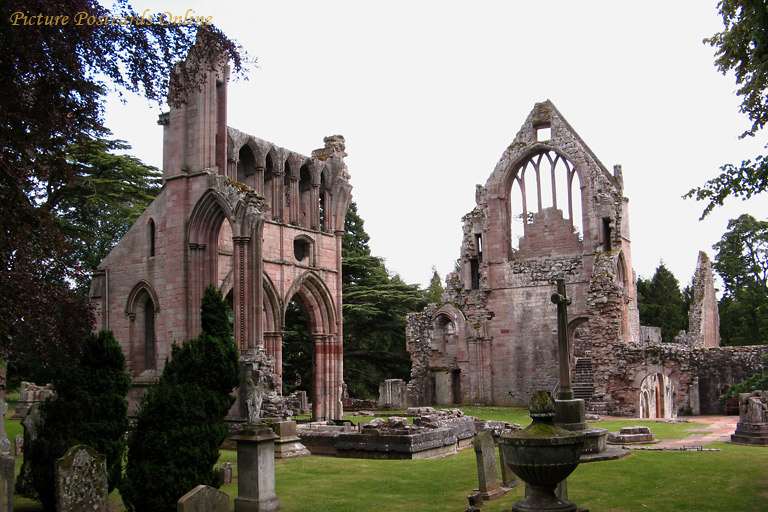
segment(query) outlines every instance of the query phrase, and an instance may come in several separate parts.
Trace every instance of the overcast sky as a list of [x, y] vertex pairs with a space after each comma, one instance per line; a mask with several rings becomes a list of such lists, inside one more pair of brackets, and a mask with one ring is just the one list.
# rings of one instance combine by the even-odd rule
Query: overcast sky
[[[229, 89], [228, 125], [306, 156], [323, 145], [323, 136], [341, 133], [346, 139], [353, 196], [371, 239], [371, 250], [407, 282], [427, 285], [434, 264], [443, 279], [454, 267], [461, 243], [461, 217], [474, 208], [475, 184], [484, 184], [536, 102], [550, 99], [607, 168], [621, 163], [629, 206], [633, 266], [638, 276], [649, 278], [662, 259], [683, 285], [690, 281], [699, 249], [714, 257], [711, 246], [721, 238], [729, 219], [748, 212], [760, 219], [768, 218], [768, 195], [745, 202], [734, 200], [702, 221], [697, 220], [705, 205], [680, 198], [687, 190], [715, 176], [720, 165], [754, 157], [762, 152], [765, 138], [738, 140], [750, 123], [740, 112], [734, 77], [721, 75], [714, 67], [714, 50], [701, 41], [723, 28], [714, 1], [417, 1], [258, 1], [243, 3], [180, 1], [133, 1], [134, 9], [212, 16], [214, 23], [259, 61], [244, 80], [232, 82]], [[132, 154], [161, 168], [162, 132], [155, 119], [160, 110], [140, 98], [130, 98], [125, 106], [111, 101], [106, 122], [116, 136], [133, 144]]]

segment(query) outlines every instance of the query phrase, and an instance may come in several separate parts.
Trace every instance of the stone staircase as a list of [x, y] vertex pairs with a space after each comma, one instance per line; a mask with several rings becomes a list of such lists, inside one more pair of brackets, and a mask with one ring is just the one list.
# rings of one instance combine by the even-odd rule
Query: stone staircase
[[585, 404], [589, 404], [594, 392], [594, 387], [592, 363], [591, 359], [587, 357], [583, 357], [576, 360], [576, 364], [572, 371], [572, 386], [575, 398], [584, 400]]

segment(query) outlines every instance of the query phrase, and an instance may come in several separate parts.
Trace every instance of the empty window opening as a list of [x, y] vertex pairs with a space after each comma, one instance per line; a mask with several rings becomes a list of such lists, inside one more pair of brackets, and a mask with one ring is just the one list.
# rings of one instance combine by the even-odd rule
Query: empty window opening
[[612, 246], [611, 240], [612, 232], [610, 224], [610, 218], [604, 216], [603, 221], [603, 228], [602, 232], [603, 236], [603, 251], [607, 252], [611, 250]]
[[265, 200], [267, 204], [272, 206], [271, 211], [268, 209], [269, 218], [274, 218], [274, 214], [277, 206], [274, 203], [274, 178], [275, 174], [274, 161], [271, 155], [268, 154], [266, 158], [264, 176], [264, 183], [263, 187]]
[[551, 140], [552, 136], [551, 135], [551, 125], [543, 125], [535, 127], [536, 133], [536, 141], [541, 142]]
[[149, 256], [154, 258], [155, 254], [155, 238], [156, 234], [155, 223], [153, 219], [150, 219], [148, 223], [149, 251]]
[[513, 249], [519, 249], [519, 240], [526, 235], [526, 226], [534, 222], [535, 214], [549, 208], [559, 210], [563, 218], [570, 221], [574, 234], [581, 242], [583, 230], [581, 184], [576, 171], [569, 161], [554, 151], [536, 153], [522, 162], [511, 183], [510, 198], [510, 239]]
[[145, 365], [145, 369], [150, 370], [156, 369], [155, 358], [155, 308], [151, 298], [148, 297], [145, 303], [144, 310], [144, 343]]
[[475, 234], [475, 247], [477, 252], [478, 260], [479, 263], [482, 263], [483, 259], [483, 257], [482, 234]]
[[479, 262], [477, 258], [471, 258], [470, 261], [471, 285], [471, 289], [475, 290], [479, 289], [480, 280], [479, 271]]
[[254, 155], [251, 149], [247, 146], [244, 146], [240, 149], [237, 164], [237, 181], [247, 185], [252, 188], [255, 188], [254, 178], [256, 167], [256, 163]]
[[305, 240], [301, 239], [295, 239], [294, 242], [294, 255], [297, 261], [302, 262], [307, 259], [310, 253], [310, 247], [309, 243]]

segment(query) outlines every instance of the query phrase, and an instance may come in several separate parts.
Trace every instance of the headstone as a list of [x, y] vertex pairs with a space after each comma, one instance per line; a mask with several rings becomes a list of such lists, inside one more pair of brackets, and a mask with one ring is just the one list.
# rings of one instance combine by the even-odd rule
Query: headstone
[[276, 421], [271, 423], [273, 430], [278, 437], [275, 441], [275, 458], [280, 459], [305, 456], [311, 455], [310, 451], [302, 444], [297, 434], [297, 425], [295, 421]]
[[247, 423], [239, 433], [231, 438], [237, 443], [238, 487], [238, 495], [235, 499], [234, 506], [235, 512], [251, 512], [279, 510], [279, 499], [275, 493], [275, 471], [274, 442], [278, 437], [268, 426], [262, 423]]
[[[36, 439], [42, 422], [40, 410], [40, 403], [34, 403], [29, 409], [27, 414], [21, 422], [24, 429], [24, 444], [33, 445]], [[27, 496], [35, 496], [36, 492], [32, 484], [32, 479], [31, 475], [32, 469], [32, 464], [30, 459], [25, 456], [22, 465], [21, 469], [17, 478], [15, 488], [17, 493]]]
[[400, 379], [388, 379], [381, 382], [379, 388], [379, 396], [378, 405], [380, 408], [394, 410], [404, 410], [407, 406], [407, 387], [405, 382]]
[[55, 462], [55, 477], [57, 512], [81, 512], [104, 511], [108, 510], [108, 490], [106, 460], [104, 455], [98, 453], [91, 447], [84, 445], [77, 445], [70, 448], [64, 456]]
[[179, 499], [177, 503], [177, 512], [229, 512], [229, 496], [224, 492], [209, 486], [203, 485], [199, 485]]
[[505, 490], [501, 488], [498, 476], [498, 468], [495, 456], [495, 448], [492, 435], [488, 432], [483, 431], [477, 434], [474, 439], [474, 447], [476, 454], [477, 466], [479, 482], [479, 486], [477, 490], [483, 499], [493, 499], [505, 494]]
[[222, 485], [231, 483], [233, 475], [233, 468], [231, 462], [223, 462], [220, 471], [220, 480]]
[[510, 489], [517, 486], [521, 484], [522, 482], [507, 464], [505, 459], [504, 452], [501, 445], [499, 445], [499, 460], [501, 467], [501, 486]]
[[21, 456], [23, 453], [23, 442], [24, 438], [23, 434], [17, 434], [14, 441], [15, 447], [15, 456]]
[[0, 512], [11, 512], [13, 509], [13, 487], [14, 481], [15, 459], [11, 452], [11, 446], [6, 433], [4, 424], [5, 420], [5, 416], [8, 410], [8, 406], [4, 400], [0, 399]]

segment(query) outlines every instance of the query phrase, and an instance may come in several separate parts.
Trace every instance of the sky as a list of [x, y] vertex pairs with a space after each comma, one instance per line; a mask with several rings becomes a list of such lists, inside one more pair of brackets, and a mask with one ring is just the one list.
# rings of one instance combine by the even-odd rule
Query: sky
[[[643, 1], [426, 1], [260, 1], [245, 2], [165, 1], [132, 1], [135, 9], [207, 16], [257, 62], [243, 78], [229, 82], [228, 125], [306, 156], [323, 145], [323, 137], [336, 134], [345, 136], [353, 196], [369, 236], [372, 253], [385, 259], [388, 269], [408, 282], [427, 286], [434, 265], [442, 278], [453, 270], [460, 251], [462, 217], [475, 207], [475, 184], [484, 184], [536, 102], [550, 99], [608, 170], [621, 163], [629, 209], [632, 263], [638, 277], [650, 278], [662, 260], [683, 286], [691, 280], [699, 249], [714, 257], [713, 246], [727, 229], [728, 220], [747, 212], [759, 219], [768, 219], [768, 195], [744, 202], [735, 198], [699, 222], [704, 205], [680, 196], [718, 174], [720, 165], [753, 158], [764, 150], [765, 136], [738, 139], [751, 124], [740, 111], [734, 76], [720, 74], [714, 66], [714, 49], [701, 41], [724, 28], [714, 0]], [[155, 123], [162, 108], [130, 95], [125, 103], [110, 100], [105, 121], [116, 137], [130, 142], [133, 154], [159, 168], [162, 162], [162, 129]]]

